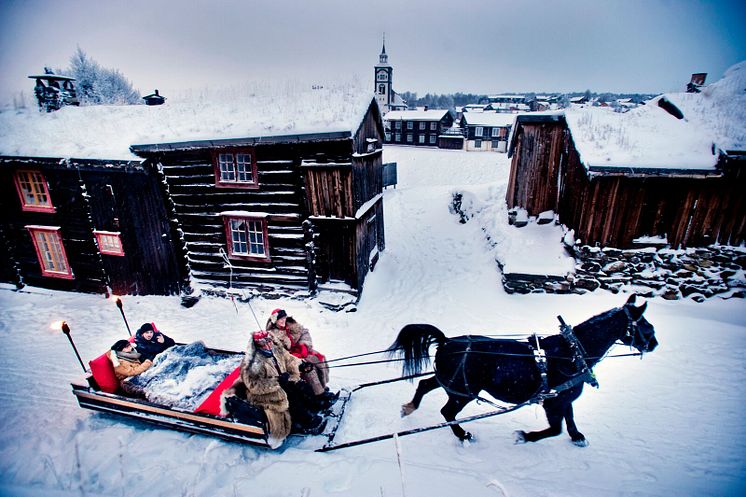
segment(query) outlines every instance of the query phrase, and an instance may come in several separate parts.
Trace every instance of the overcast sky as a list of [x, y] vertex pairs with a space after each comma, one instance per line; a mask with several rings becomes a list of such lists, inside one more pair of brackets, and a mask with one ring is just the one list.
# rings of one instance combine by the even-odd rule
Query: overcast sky
[[284, 79], [313, 83], [357, 77], [373, 86], [373, 65], [377, 62], [384, 31], [395, 90], [423, 93], [472, 92], [476, 93], [568, 91], [658, 92], [682, 90], [693, 72], [708, 72], [708, 83], [719, 79], [728, 67], [746, 58], [746, 1], [640, 0], [513, 0], [509, 1], [427, 0], [242, 0], [149, 0], [0, 0], [0, 95], [4, 100], [20, 90], [32, 95], [33, 83], [26, 75], [40, 72], [44, 66], [66, 67], [77, 45], [103, 66], [119, 69], [144, 95], [158, 87], [164, 95], [184, 89], [235, 85], [249, 80]]

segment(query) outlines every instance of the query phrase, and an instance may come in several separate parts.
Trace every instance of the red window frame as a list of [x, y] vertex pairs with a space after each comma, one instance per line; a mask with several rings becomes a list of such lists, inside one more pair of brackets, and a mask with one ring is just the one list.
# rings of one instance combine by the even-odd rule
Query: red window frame
[[[268, 227], [266, 218], [247, 216], [231, 216], [225, 215], [223, 219], [229, 258], [245, 260], [268, 262], [270, 261], [268, 237]], [[245, 239], [238, 241], [234, 240], [232, 225], [233, 221], [237, 222], [256, 223], [260, 223], [262, 234], [261, 242], [264, 250], [264, 254], [251, 254], [251, 245], [256, 243], [256, 241], [252, 241], [249, 229], [242, 231], [246, 234]], [[235, 243], [246, 245], [246, 251], [235, 251]], [[259, 230], [251, 230], [256, 234]]]
[[[61, 227], [47, 226], [33, 226], [27, 225], [25, 229], [28, 229], [37, 255], [37, 259], [41, 269], [42, 276], [66, 279], [75, 279], [67, 257], [60, 232]], [[45, 245], [43, 247], [39, 246], [41, 242]], [[55, 267], [57, 264], [59, 268]]]
[[[255, 149], [253, 148], [241, 148], [239, 149], [228, 149], [216, 150], [212, 152], [212, 159], [213, 163], [216, 187], [223, 188], [234, 188], [255, 189], [259, 188]], [[251, 180], [249, 181], [238, 179], [241, 174], [238, 164], [246, 164], [246, 162], [239, 162], [237, 157], [241, 155], [249, 155], [250, 159], [250, 168]], [[232, 160], [232, 169], [233, 179], [224, 179], [221, 170], [221, 163], [226, 164], [225, 157], [230, 155]]]
[[[56, 210], [52, 203], [46, 179], [44, 175], [41, 171], [35, 170], [21, 169], [14, 172], [14, 184], [20, 200], [23, 211], [32, 212], [41, 212], [54, 213]], [[28, 192], [34, 199], [41, 198], [46, 199], [38, 203], [31, 203], [27, 202], [27, 194]], [[27, 184], [32, 190], [27, 192], [22, 185]], [[21, 175], [27, 175], [24, 179]]]
[[[121, 239], [121, 232], [115, 232], [94, 230], [94, 234], [96, 238], [100, 253], [106, 255], [121, 256], [125, 255]], [[106, 239], [116, 240], [116, 244], [111, 243]]]

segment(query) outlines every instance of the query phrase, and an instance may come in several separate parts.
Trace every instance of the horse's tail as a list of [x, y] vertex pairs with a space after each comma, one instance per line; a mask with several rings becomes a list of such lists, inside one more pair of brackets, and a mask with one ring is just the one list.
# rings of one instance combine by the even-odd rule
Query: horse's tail
[[403, 327], [393, 344], [387, 350], [390, 356], [403, 356], [402, 372], [404, 376], [415, 375], [419, 374], [425, 366], [430, 364], [429, 348], [434, 343], [440, 346], [448, 340], [442, 331], [434, 326], [427, 324], [409, 324]]

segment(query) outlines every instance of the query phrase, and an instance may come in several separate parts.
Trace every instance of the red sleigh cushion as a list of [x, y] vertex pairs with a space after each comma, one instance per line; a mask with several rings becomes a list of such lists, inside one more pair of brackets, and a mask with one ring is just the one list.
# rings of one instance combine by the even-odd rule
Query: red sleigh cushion
[[227, 388], [231, 387], [240, 374], [240, 365], [222, 381], [214, 390], [195, 410], [196, 413], [210, 414], [217, 416], [221, 416], [221, 395]]
[[103, 392], [115, 393], [120, 386], [115, 374], [113, 365], [109, 357], [107, 352], [94, 359], [89, 362], [90, 369], [94, 379]]

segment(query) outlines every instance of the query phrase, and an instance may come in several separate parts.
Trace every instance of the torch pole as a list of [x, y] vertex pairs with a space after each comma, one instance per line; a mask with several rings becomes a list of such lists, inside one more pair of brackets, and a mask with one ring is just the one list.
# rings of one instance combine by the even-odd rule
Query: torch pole
[[77, 349], [71, 336], [70, 329], [66, 322], [63, 321], [62, 326], [62, 331], [67, 337], [72, 347], [81, 366], [84, 372], [88, 372], [79, 354]]
[[131, 338], [132, 334], [127, 319], [123, 310], [123, 304], [121, 298], [117, 298], [116, 300], [116, 304], [119, 309], [127, 329], [130, 336]]

